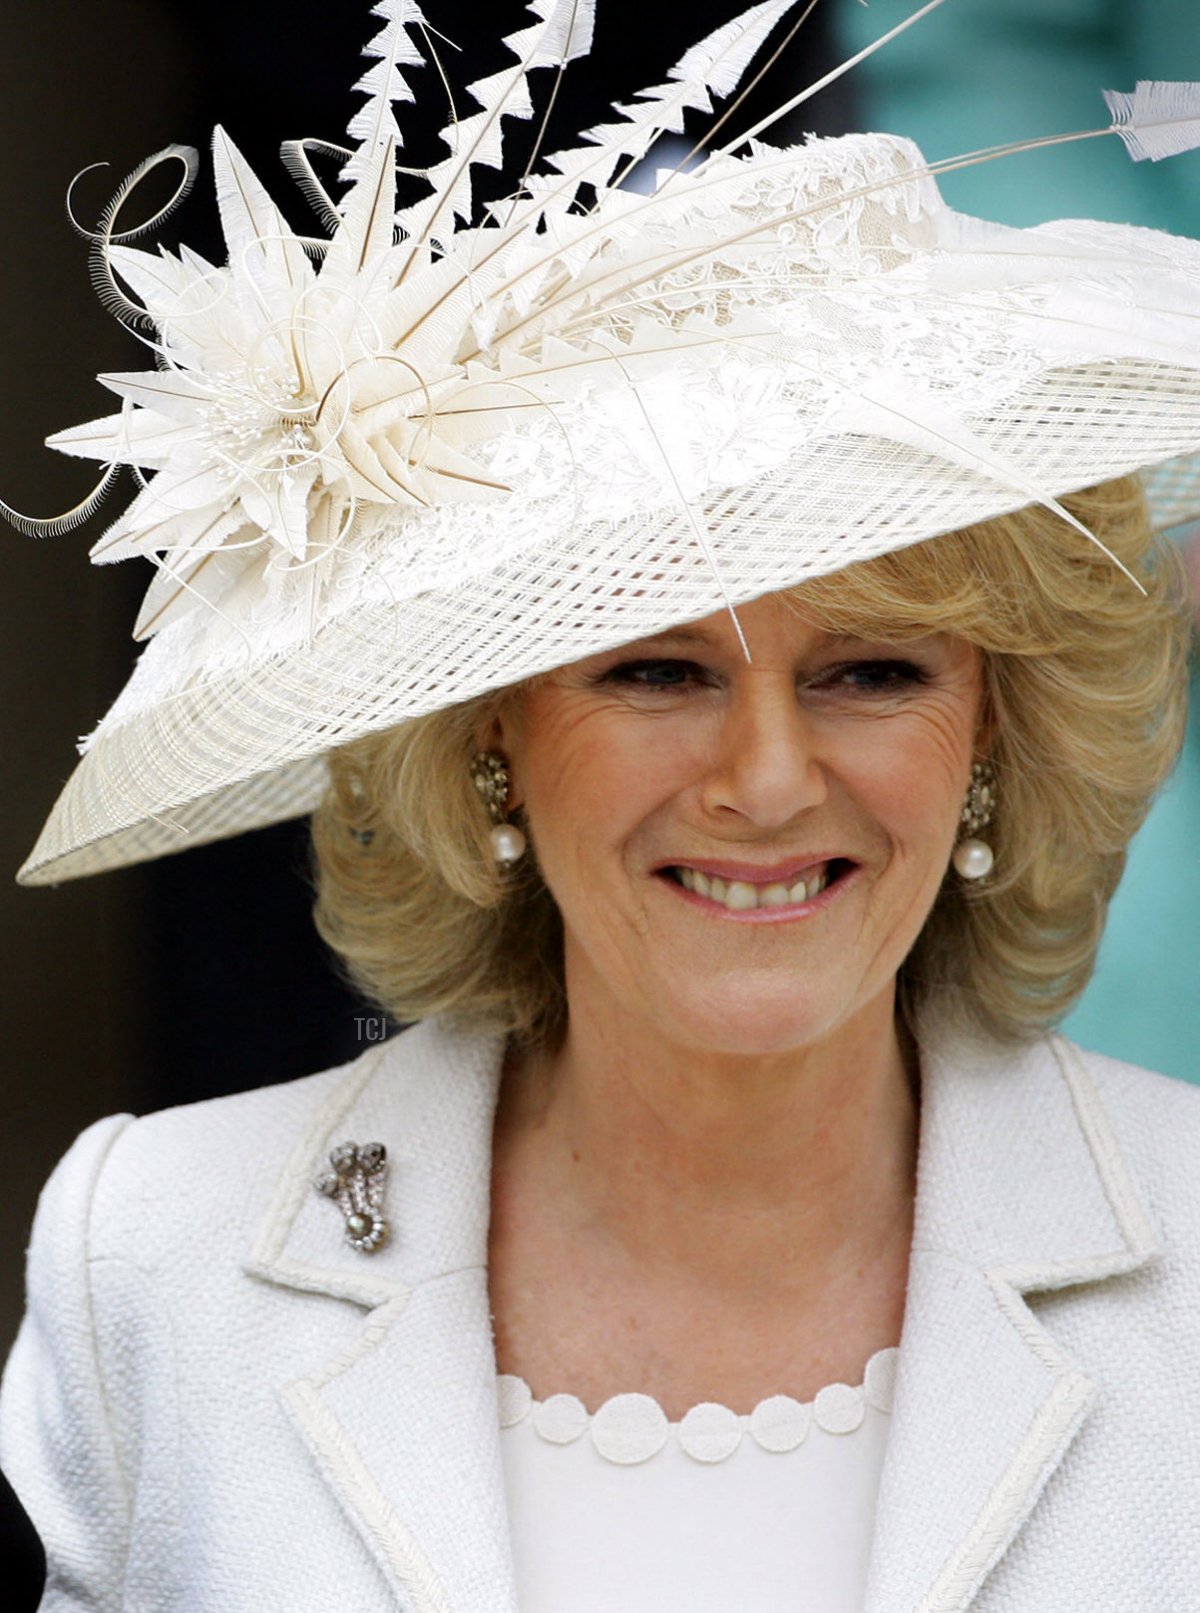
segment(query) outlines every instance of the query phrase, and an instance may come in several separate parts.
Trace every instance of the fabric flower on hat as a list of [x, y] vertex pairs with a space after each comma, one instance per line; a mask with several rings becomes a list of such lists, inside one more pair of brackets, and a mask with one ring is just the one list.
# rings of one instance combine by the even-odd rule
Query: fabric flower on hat
[[[187, 254], [153, 256], [118, 246], [111, 248], [112, 266], [136, 293], [159, 333], [160, 370], [100, 377], [127, 405], [120, 413], [50, 439], [61, 451], [135, 465], [156, 473], [91, 553], [99, 561], [157, 555], [162, 568], [142, 608], [134, 635], [145, 638], [202, 598], [220, 598], [240, 573], [254, 567], [267, 588], [286, 571], [306, 569], [313, 603], [343, 549], [407, 509], [492, 497], [507, 490], [485, 476], [463, 448], [498, 421], [469, 407], [478, 382], [454, 359], [473, 293], [461, 285], [447, 296], [449, 318], [425, 320], [427, 302], [451, 275], [430, 265], [417, 280], [396, 284], [404, 257], [393, 244], [394, 154], [390, 143], [380, 146], [351, 196], [336, 232], [316, 266], [231, 142], [218, 130], [213, 155], [229, 263], [216, 269]], [[226, 565], [206, 580], [204, 572], [219, 551]]]

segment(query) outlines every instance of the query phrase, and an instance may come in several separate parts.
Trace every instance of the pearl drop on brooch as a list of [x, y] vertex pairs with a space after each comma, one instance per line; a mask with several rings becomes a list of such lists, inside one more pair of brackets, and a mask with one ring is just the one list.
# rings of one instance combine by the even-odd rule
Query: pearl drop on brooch
[[491, 837], [493, 852], [496, 860], [501, 863], [510, 863], [518, 861], [526, 850], [526, 838], [518, 827], [510, 823], [500, 823], [491, 828]]
[[985, 842], [971, 838], [961, 842], [954, 848], [952, 860], [954, 867], [961, 877], [970, 880], [978, 880], [990, 873], [994, 863], [994, 855], [991, 847]]

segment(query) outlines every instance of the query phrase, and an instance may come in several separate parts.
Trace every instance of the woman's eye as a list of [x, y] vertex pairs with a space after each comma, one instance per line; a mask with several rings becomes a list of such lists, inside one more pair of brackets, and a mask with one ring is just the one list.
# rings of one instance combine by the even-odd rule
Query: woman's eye
[[690, 662], [675, 660], [644, 660], [619, 664], [605, 671], [600, 681], [653, 690], [672, 690], [685, 687], [703, 678], [702, 669]]
[[923, 669], [913, 662], [898, 660], [866, 660], [831, 668], [817, 681], [818, 686], [836, 689], [848, 688], [855, 692], [872, 693], [899, 693], [925, 683], [928, 679]]

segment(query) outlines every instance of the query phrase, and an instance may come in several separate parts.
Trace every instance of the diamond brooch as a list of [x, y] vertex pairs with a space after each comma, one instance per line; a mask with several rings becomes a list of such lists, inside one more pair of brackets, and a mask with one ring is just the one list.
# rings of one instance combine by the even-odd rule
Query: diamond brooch
[[387, 1172], [387, 1153], [383, 1144], [374, 1141], [361, 1145], [346, 1141], [335, 1148], [328, 1156], [332, 1170], [317, 1177], [313, 1183], [317, 1191], [335, 1201], [344, 1215], [346, 1239], [354, 1249], [365, 1254], [374, 1253], [388, 1237], [388, 1225], [381, 1212]]

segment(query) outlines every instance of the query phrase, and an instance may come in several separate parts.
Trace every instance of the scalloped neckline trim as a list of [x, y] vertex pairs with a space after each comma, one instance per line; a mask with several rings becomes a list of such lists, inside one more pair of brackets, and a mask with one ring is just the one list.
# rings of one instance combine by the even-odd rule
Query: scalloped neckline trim
[[759, 1448], [774, 1455], [797, 1450], [814, 1427], [834, 1435], [851, 1434], [863, 1424], [868, 1406], [888, 1414], [892, 1409], [898, 1345], [877, 1350], [867, 1361], [861, 1385], [834, 1383], [821, 1388], [811, 1402], [802, 1403], [785, 1394], [763, 1398], [749, 1415], [740, 1415], [722, 1404], [704, 1402], [692, 1407], [679, 1422], [671, 1422], [655, 1398], [636, 1392], [609, 1397], [593, 1415], [576, 1395], [561, 1393], [537, 1402], [527, 1382], [517, 1375], [499, 1374], [497, 1384], [500, 1427], [510, 1428], [527, 1422], [543, 1442], [567, 1446], [587, 1435], [599, 1455], [618, 1465], [637, 1465], [657, 1455], [672, 1440], [695, 1461], [712, 1464], [732, 1456], [747, 1433]]

